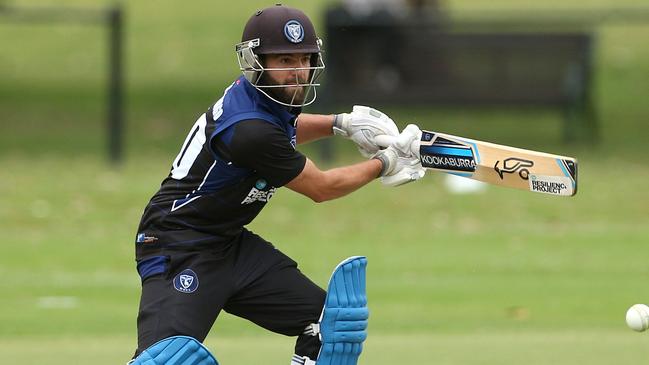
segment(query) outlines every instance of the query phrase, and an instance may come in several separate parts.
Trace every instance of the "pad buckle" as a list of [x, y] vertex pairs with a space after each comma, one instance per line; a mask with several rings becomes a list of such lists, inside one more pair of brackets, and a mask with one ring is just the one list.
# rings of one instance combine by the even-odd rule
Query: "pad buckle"
[[312, 323], [306, 327], [304, 332], [302, 333], [306, 335], [317, 336], [320, 334], [320, 324], [318, 323]]

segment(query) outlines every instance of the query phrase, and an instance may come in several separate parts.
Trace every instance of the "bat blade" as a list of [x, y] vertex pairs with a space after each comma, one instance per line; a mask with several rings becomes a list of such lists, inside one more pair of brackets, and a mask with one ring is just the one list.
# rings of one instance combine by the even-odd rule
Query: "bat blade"
[[441, 133], [427, 131], [423, 131], [419, 146], [420, 158], [423, 167], [457, 175], [491, 184], [560, 196], [574, 196], [577, 191], [577, 160], [569, 157], [528, 150], [469, 139]]

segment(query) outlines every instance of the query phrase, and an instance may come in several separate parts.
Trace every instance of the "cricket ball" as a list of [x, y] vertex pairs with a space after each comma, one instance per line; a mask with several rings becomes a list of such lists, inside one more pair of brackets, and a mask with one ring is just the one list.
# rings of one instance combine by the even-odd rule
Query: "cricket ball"
[[642, 304], [635, 304], [629, 308], [626, 314], [626, 322], [629, 327], [634, 330], [639, 332], [643, 332], [649, 328], [649, 306]]

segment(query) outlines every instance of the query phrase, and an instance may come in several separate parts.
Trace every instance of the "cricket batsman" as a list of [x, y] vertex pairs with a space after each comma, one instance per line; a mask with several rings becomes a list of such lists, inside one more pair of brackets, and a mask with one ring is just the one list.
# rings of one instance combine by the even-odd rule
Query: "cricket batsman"
[[[269, 202], [278, 188], [285, 186], [318, 202], [343, 197], [379, 177], [386, 186], [396, 186], [420, 179], [425, 174], [419, 159], [399, 146], [409, 146], [422, 132], [410, 125], [401, 133], [389, 117], [373, 108], [357, 106], [350, 113], [323, 115], [301, 113], [301, 108], [315, 101], [318, 77], [325, 68], [321, 53], [321, 41], [316, 35], [313, 24], [302, 11], [277, 4], [254, 13], [245, 25], [241, 42], [235, 46], [242, 75], [224, 90], [222, 97], [202, 114], [191, 128], [172, 164], [170, 172], [144, 210], [135, 240], [136, 263], [142, 286], [137, 324], [138, 342], [131, 364], [212, 365], [218, 361], [202, 344], [221, 310], [251, 321], [272, 332], [296, 337], [295, 351], [290, 363], [294, 365], [356, 364], [366, 333], [368, 314], [365, 292], [365, 257], [352, 257], [342, 262], [334, 271], [327, 292], [315, 284], [299, 270], [296, 262], [258, 235], [245, 228]], [[359, 163], [323, 171], [295, 148], [299, 145], [336, 134], [351, 139], [367, 159]], [[373, 140], [378, 135], [392, 136], [397, 142], [382, 150]]]

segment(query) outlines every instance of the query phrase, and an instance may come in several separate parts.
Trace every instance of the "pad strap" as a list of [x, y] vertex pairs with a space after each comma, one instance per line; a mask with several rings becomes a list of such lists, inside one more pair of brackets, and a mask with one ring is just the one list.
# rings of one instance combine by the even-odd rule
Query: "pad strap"
[[309, 357], [305, 356], [300, 356], [295, 354], [293, 357], [291, 361], [291, 365], [317, 365], [315, 361], [311, 360]]

